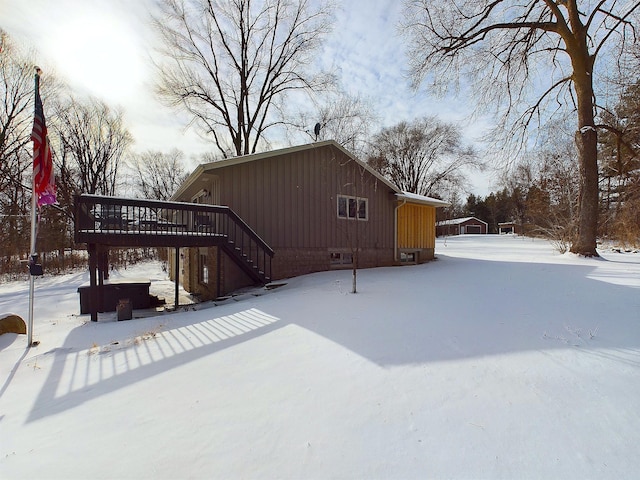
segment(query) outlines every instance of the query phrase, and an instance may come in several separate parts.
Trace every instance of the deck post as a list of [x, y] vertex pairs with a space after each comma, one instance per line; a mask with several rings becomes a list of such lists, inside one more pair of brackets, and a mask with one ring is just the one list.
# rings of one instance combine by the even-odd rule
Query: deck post
[[105, 310], [104, 303], [105, 305], [104, 296], [104, 281], [106, 277], [104, 269], [104, 249], [101, 245], [97, 245], [96, 248], [97, 277], [97, 284], [98, 286], [97, 291], [98, 305], [97, 312], [104, 312]]
[[100, 258], [101, 264], [102, 273], [102, 277], [105, 281], [109, 279], [109, 249], [110, 248], [106, 247], [102, 253]]
[[216, 276], [217, 274], [216, 282], [217, 294], [217, 298], [221, 297], [222, 293], [221, 286], [221, 249], [218, 245], [218, 247], [216, 247]]
[[90, 307], [91, 321], [96, 322], [98, 321], [98, 297], [96, 277], [97, 263], [98, 263], [97, 258], [96, 244], [88, 244], [87, 248], [89, 255], [89, 266], [90, 288], [89, 299], [90, 297]]
[[180, 247], [176, 247], [175, 250], [175, 292], [174, 309], [177, 310], [179, 306], [179, 279], [180, 257]]

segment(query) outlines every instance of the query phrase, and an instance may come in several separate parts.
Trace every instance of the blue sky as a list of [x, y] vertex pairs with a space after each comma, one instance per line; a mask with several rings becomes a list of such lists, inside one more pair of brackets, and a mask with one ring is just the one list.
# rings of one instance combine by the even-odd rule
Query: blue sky
[[[148, 22], [152, 0], [0, 0], [0, 25], [14, 39], [37, 50], [42, 59], [41, 68], [53, 70], [78, 92], [90, 93], [124, 109], [126, 122], [136, 141], [134, 149], [138, 151], [153, 149], [165, 151], [177, 147], [189, 155], [214, 150], [185, 126], [187, 121], [161, 105], [152, 95], [152, 74], [149, 65], [149, 53], [153, 37]], [[463, 91], [458, 98], [437, 99], [428, 95], [424, 89], [413, 91], [409, 85], [402, 41], [396, 33], [402, 9], [401, 1], [377, 0], [345, 0], [339, 3], [333, 31], [317, 58], [323, 67], [336, 71], [344, 88], [352, 94], [360, 94], [372, 102], [380, 118], [381, 127], [427, 115], [436, 115], [444, 120], [462, 123], [468, 142], [475, 142], [487, 126], [484, 122], [470, 122], [471, 109]], [[472, 180], [472, 193], [485, 195], [493, 186], [487, 175], [476, 174]]]

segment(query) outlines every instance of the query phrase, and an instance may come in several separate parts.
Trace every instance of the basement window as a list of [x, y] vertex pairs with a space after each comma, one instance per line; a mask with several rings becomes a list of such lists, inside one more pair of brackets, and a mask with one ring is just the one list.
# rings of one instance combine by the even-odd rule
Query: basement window
[[338, 266], [353, 265], [353, 256], [351, 253], [335, 252], [330, 252], [330, 266]]
[[416, 263], [418, 254], [417, 252], [401, 252], [400, 255], [400, 259], [401, 263], [414, 264]]

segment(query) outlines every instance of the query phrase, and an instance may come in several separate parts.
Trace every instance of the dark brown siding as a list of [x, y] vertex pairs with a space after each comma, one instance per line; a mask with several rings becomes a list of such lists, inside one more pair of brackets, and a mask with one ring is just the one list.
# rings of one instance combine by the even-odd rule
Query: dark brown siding
[[[363, 251], [363, 266], [386, 265], [393, 263], [394, 205], [391, 189], [335, 147], [324, 146], [224, 167], [214, 171], [220, 178], [220, 203], [231, 207], [275, 250], [274, 265], [274, 279], [329, 268], [329, 253], [332, 249], [351, 248], [357, 243]], [[337, 194], [368, 198], [369, 219], [364, 221], [337, 219]]]

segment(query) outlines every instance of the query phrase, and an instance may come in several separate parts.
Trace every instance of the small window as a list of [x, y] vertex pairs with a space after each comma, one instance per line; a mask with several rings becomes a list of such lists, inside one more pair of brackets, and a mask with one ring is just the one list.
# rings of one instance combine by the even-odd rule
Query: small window
[[202, 253], [199, 257], [199, 279], [200, 283], [205, 284], [209, 284], [209, 275], [207, 259], [207, 255], [202, 255]]
[[332, 252], [330, 254], [330, 265], [335, 266], [353, 265], [353, 257], [352, 253]]
[[367, 201], [364, 199], [358, 199], [358, 219], [365, 220], [368, 218], [367, 211]]
[[349, 219], [368, 220], [368, 202], [366, 198], [352, 197], [349, 196], [337, 195], [337, 213], [339, 218]]
[[402, 252], [401, 251], [400, 256], [401, 263], [416, 263], [417, 253], [418, 252]]
[[357, 200], [354, 198], [350, 198], [348, 199], [349, 205], [349, 213], [348, 211], [349, 218], [356, 218], [356, 210]]
[[338, 196], [338, 217], [343, 218], [347, 218], [347, 198], [342, 196]]
[[204, 204], [208, 204], [209, 193], [207, 190], [203, 189], [204, 190], [201, 190], [192, 198], [191, 203]]

